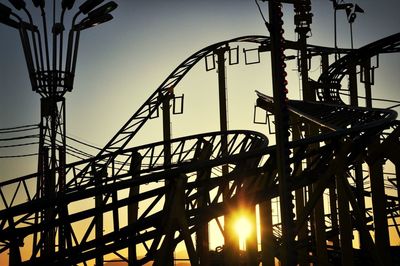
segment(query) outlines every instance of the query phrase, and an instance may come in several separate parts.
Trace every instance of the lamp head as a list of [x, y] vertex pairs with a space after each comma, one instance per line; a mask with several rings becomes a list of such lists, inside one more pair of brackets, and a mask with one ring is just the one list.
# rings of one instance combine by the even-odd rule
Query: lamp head
[[350, 23], [353, 23], [355, 20], [357, 16], [356, 13], [351, 13], [348, 19], [349, 24]]
[[335, 10], [341, 10], [345, 9], [345, 10], [353, 8], [353, 4], [351, 3], [348, 3], [344, 4], [338, 4], [335, 6]]
[[82, 13], [86, 15], [86, 14], [92, 10], [97, 6], [103, 2], [105, 0], [86, 0], [79, 8], [79, 9]]
[[26, 4], [24, 0], [9, 0], [10, 3], [18, 10], [24, 9], [26, 6]]
[[75, 0], [62, 0], [62, 9], [64, 10], [66, 9], [71, 10], [75, 2]]
[[20, 27], [20, 23], [14, 20], [9, 18], [10, 17], [4, 17], [0, 16], [0, 23], [2, 23], [8, 26], [12, 27], [16, 29], [19, 29]]
[[12, 12], [11, 8], [10, 8], [7, 6], [1, 3], [0, 4], [0, 18], [9, 18]]
[[98, 17], [92, 18], [87, 17], [74, 27], [74, 30], [81, 31], [89, 28], [94, 27], [101, 24], [109, 21], [113, 19], [113, 16], [110, 14], [105, 14], [103, 15]]
[[119, 6], [113, 1], [111, 1], [101, 6], [90, 12], [89, 11], [88, 17], [92, 19], [93, 18], [99, 17], [109, 13], [116, 9]]
[[354, 11], [360, 13], [364, 13], [364, 11], [359, 5], [355, 4], [355, 8]]
[[40, 5], [40, 8], [44, 8], [45, 6], [45, 1], [43, 0], [32, 0], [33, 3], [35, 7], [39, 7]]

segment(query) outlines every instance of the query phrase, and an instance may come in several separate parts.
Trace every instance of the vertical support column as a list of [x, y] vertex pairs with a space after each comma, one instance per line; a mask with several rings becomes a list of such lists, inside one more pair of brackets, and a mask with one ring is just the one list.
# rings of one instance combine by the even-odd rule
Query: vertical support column
[[[366, 214], [364, 195], [364, 179], [362, 167], [362, 163], [361, 159], [358, 159], [354, 164], [354, 172], [356, 184], [356, 194], [357, 202], [364, 219], [365, 219], [365, 212]], [[360, 250], [365, 250], [366, 252], [365, 248], [367, 247], [366, 242], [367, 241], [364, 236], [364, 235], [360, 233], [359, 238]]]
[[331, 239], [330, 239], [335, 250], [335, 248], [339, 248], [339, 238], [338, 236], [339, 232], [338, 217], [337, 204], [336, 206], [337, 199], [336, 190], [336, 186], [335, 182], [332, 182], [329, 187], [329, 200], [330, 208], [331, 214], [330, 212], [331, 220], [331, 229], [333, 233], [333, 235]]
[[[200, 265], [205, 266], [210, 265], [209, 246], [209, 235], [208, 220], [204, 219], [205, 214], [203, 210], [207, 205], [209, 201], [209, 193], [208, 189], [206, 185], [206, 181], [210, 179], [211, 169], [207, 168], [197, 172], [197, 180], [203, 183], [198, 189], [199, 198], [198, 199], [198, 207], [200, 211], [200, 216], [199, 221], [200, 223], [196, 232], [196, 248], [198, 256], [200, 261]], [[199, 161], [209, 160], [212, 153], [212, 144], [208, 143], [205, 143], [203, 148], [199, 152], [199, 156], [196, 156]]]
[[357, 76], [357, 66], [355, 62], [350, 62], [349, 67], [348, 65], [349, 75], [349, 81], [350, 101], [350, 105], [353, 106], [358, 106], [358, 95]]
[[[385, 265], [391, 265], [390, 255], [389, 251], [390, 249], [390, 245], [388, 227], [387, 217], [386, 212], [386, 198], [384, 185], [383, 166], [383, 160], [377, 160], [369, 161], [369, 167], [371, 188], [372, 198], [374, 226], [375, 232], [375, 244], [381, 257], [385, 263]], [[378, 138], [374, 142], [379, 143]]]
[[[295, 11], [294, 21], [296, 26], [295, 31], [298, 35], [298, 44], [300, 53], [300, 57], [298, 63], [299, 70], [301, 74], [303, 101], [315, 101], [315, 92], [309, 83], [308, 68], [307, 35], [310, 31], [310, 25], [312, 20], [311, 7], [311, 2], [308, 0], [299, 1], [294, 1], [294, 13]], [[296, 213], [298, 214], [302, 213], [305, 202], [306, 191], [302, 188], [295, 191], [296, 205]], [[299, 265], [309, 265], [307, 257], [308, 257], [307, 247], [304, 247], [298, 250], [298, 261]], [[307, 223], [305, 223], [298, 233], [298, 239], [301, 240], [307, 241], [308, 233]], [[293, 139], [295, 140], [300, 139], [301, 129], [293, 128]], [[316, 128], [305, 128], [305, 136], [310, 136]], [[325, 248], [324, 244], [316, 242], [317, 255], [319, 253], [317, 249]], [[297, 167], [299, 173], [295, 173], [295, 175], [299, 174], [302, 170], [301, 162], [298, 168]], [[311, 216], [314, 221], [315, 214]], [[311, 229], [315, 229], [314, 223]], [[311, 163], [309, 159], [307, 163]]]
[[398, 200], [400, 203], [400, 163], [398, 162], [397, 161], [395, 165], [396, 178], [397, 192]]
[[[219, 93], [219, 106], [220, 128], [220, 132], [226, 132], [228, 129], [227, 99], [226, 90], [227, 90], [226, 83], [225, 53], [225, 52], [229, 50], [228, 46], [219, 49], [215, 51], [217, 58], [218, 85]], [[236, 258], [235, 258], [238, 253], [238, 240], [233, 232], [233, 218], [231, 213], [227, 213], [224, 217], [224, 227], [225, 253], [224, 251], [225, 256], [224, 260], [226, 265], [235, 265], [237, 262]], [[226, 135], [221, 135], [221, 148], [222, 156], [227, 156], [227, 149], [228, 141]], [[229, 200], [229, 181], [223, 186], [223, 200], [224, 202]], [[228, 165], [224, 164], [222, 167], [222, 176], [227, 175], [229, 171]]]
[[[300, 188], [295, 191], [295, 196], [296, 216], [300, 215], [303, 211], [304, 206], [305, 204], [305, 200], [306, 192], [304, 188]], [[298, 256], [297, 261], [300, 266], [304, 266], [309, 265], [307, 246], [304, 246], [297, 249]], [[301, 120], [297, 117], [292, 117], [292, 119], [296, 119], [292, 128], [293, 136], [293, 140], [297, 140], [301, 139], [302, 130], [300, 126]], [[305, 224], [299, 229], [298, 236], [298, 242], [307, 241], [308, 236], [308, 232], [307, 223], [303, 223]], [[298, 170], [293, 174], [295, 178], [303, 172], [302, 161], [300, 161], [297, 166], [293, 167]], [[298, 150], [298, 148], [293, 150], [295, 154]], [[303, 91], [304, 94], [304, 88]]]
[[[66, 130], [65, 116], [66, 118], [65, 97], [60, 97], [57, 106], [57, 110], [58, 116], [56, 128], [59, 140], [59, 143], [57, 148], [58, 154], [58, 186], [59, 184], [58, 194], [63, 194], [65, 189], [66, 181], [66, 168], [65, 170], [66, 162], [66, 138], [65, 134]], [[66, 243], [73, 244], [69, 235], [69, 225], [64, 222], [60, 226], [58, 231], [58, 246], [60, 252], [64, 252], [66, 248]], [[68, 206], [64, 202], [60, 202], [59, 210], [60, 209], [59, 217], [64, 221], [67, 219], [65, 219], [68, 215]]]
[[[138, 265], [137, 262], [136, 237], [136, 232], [134, 228], [132, 228], [131, 235], [131, 242], [128, 247], [128, 262], [129, 266], [134, 266]], [[139, 174], [134, 174], [140, 171], [143, 157], [137, 152], [133, 152], [131, 159], [130, 170], [130, 174], [132, 175], [132, 179], [136, 179], [139, 178]], [[133, 202], [128, 205], [128, 226], [130, 226], [136, 222], [137, 222], [139, 205], [138, 202]], [[134, 186], [130, 188], [129, 193], [130, 198], [137, 196], [140, 192], [140, 185]]]
[[250, 234], [246, 240], [246, 249], [247, 261], [247, 265], [258, 265], [258, 257], [257, 236], [257, 223], [255, 206], [250, 204], [246, 203], [246, 208], [249, 211], [247, 216], [252, 229], [250, 233]]
[[[167, 142], [171, 140], [171, 122], [170, 105], [170, 101], [172, 96], [174, 95], [170, 94], [165, 97], [165, 98], [162, 103], [163, 126], [163, 138], [165, 142]], [[164, 166], [168, 168], [171, 163], [171, 147], [169, 143], [164, 144]], [[172, 266], [174, 263], [174, 257], [173, 250], [167, 254], [164, 258], [164, 265], [167, 266]], [[167, 188], [170, 187], [170, 182], [169, 180], [165, 180], [165, 185]], [[166, 197], [165, 201], [168, 202], [171, 200], [167, 197], [169, 197], [170, 193], [166, 192]]]
[[275, 252], [274, 239], [273, 231], [272, 216], [272, 208], [271, 201], [272, 200], [268, 199], [260, 204], [260, 216], [261, 238], [261, 260], [263, 266], [275, 266], [275, 261], [274, 256], [275, 258], [274, 250]]
[[[39, 150], [39, 161], [38, 168], [39, 178], [38, 189], [41, 191], [40, 196], [51, 202], [55, 202], [57, 195], [63, 193], [66, 180], [65, 168], [66, 160], [65, 149], [66, 145], [65, 134], [65, 98], [58, 95], [55, 91], [51, 91], [49, 97], [41, 98], [41, 132]], [[42, 234], [43, 241], [42, 252], [42, 256], [52, 257], [55, 254], [57, 245], [60, 252], [64, 251], [67, 238], [66, 232], [68, 225], [63, 223], [58, 228], [47, 228]], [[60, 205], [55, 207], [51, 207], [43, 211], [42, 220], [49, 222], [55, 219], [59, 214], [59, 217], [67, 214], [67, 207], [60, 203]], [[58, 232], [58, 243], [56, 240], [56, 232]], [[46, 140], [51, 143], [46, 145]], [[52, 86], [51, 89], [56, 90]]]
[[[9, 266], [16, 266], [21, 265], [21, 261], [20, 244], [21, 239], [20, 239], [16, 237], [10, 241], [9, 258]], [[9, 227], [10, 228], [13, 230], [15, 230], [15, 226], [13, 218], [12, 217], [8, 219]]]
[[279, 1], [273, 0], [268, 2], [269, 6], [269, 26], [271, 41], [271, 65], [273, 81], [273, 89], [276, 136], [277, 163], [278, 173], [282, 231], [282, 237], [281, 262], [283, 266], [296, 265], [296, 256], [294, 228], [294, 212], [293, 197], [290, 188], [290, 177], [291, 171], [289, 163], [289, 152], [288, 139], [290, 135], [288, 122], [289, 118], [289, 114], [286, 102], [287, 100], [286, 94], [287, 92], [285, 76], [286, 76], [284, 58], [284, 53], [285, 41], [283, 36], [282, 5]]
[[[68, 207], [66, 203], [61, 201], [59, 207], [60, 211], [59, 215], [62, 222], [63, 221], [60, 225], [58, 235], [58, 239], [59, 237], [58, 244], [59, 250], [62, 254], [66, 249], [66, 246], [67, 242], [65, 241], [68, 241], [69, 245], [72, 244], [71, 239], [69, 236], [69, 224], [65, 222], [64, 222], [68, 216]], [[59, 188], [60, 186], [59, 194], [64, 193], [66, 175], [65, 170], [65, 155], [66, 157], [65, 150], [65, 146], [61, 147], [59, 147], [59, 156], [60, 160], [59, 171]], [[63, 197], [60, 198], [63, 199]]]
[[[313, 215], [313, 219], [315, 234], [316, 256], [316, 260], [318, 265], [329, 265], [328, 258], [327, 248], [326, 243], [326, 232], [324, 207], [323, 194], [318, 200], [314, 208]], [[314, 191], [317, 187], [319, 182], [312, 185]]]
[[[362, 171], [362, 161], [360, 157], [358, 160], [354, 162], [354, 176], [356, 183], [356, 196], [358, 205], [364, 216], [365, 214], [364, 190], [364, 179]], [[357, 73], [357, 66], [355, 62], [351, 62], [349, 66], [349, 79], [350, 101], [351, 106], [359, 106], [358, 99]], [[366, 240], [363, 234], [360, 234], [360, 249], [363, 250], [366, 246]], [[367, 96], [367, 105], [370, 105], [371, 95]], [[366, 93], [368, 93], [367, 90], [367, 84], [366, 87]], [[369, 93], [370, 91], [370, 85], [369, 87]], [[369, 77], [369, 72], [368, 75]]]
[[351, 220], [351, 214], [349, 208], [349, 201], [346, 194], [345, 188], [343, 187], [342, 182], [337, 179], [343, 178], [347, 178], [343, 175], [339, 176], [336, 176], [336, 182], [338, 203], [339, 219], [340, 244], [341, 252], [341, 265], [350, 266], [354, 265], [353, 255], [352, 238], [353, 236]]
[[[329, 193], [330, 211], [332, 231], [334, 232], [334, 235], [331, 240], [334, 248], [338, 248], [339, 246], [339, 239], [338, 235], [339, 231], [338, 216], [337, 206], [336, 203], [337, 199], [336, 190], [336, 186], [335, 182], [332, 182], [329, 187]], [[321, 57], [321, 61], [322, 71], [326, 71], [328, 69], [329, 65], [329, 55], [327, 54], [322, 54]]]
[[371, 59], [366, 59], [363, 63], [362, 65], [363, 69], [363, 77], [364, 77], [362, 81], [363, 82], [365, 87], [366, 103], [366, 107], [371, 108], [372, 108], [372, 91], [371, 87], [372, 83], [370, 71], [371, 71]]
[[[326, 242], [326, 233], [324, 204], [323, 197], [321, 197], [316, 204], [313, 212], [311, 216], [312, 227], [312, 236], [315, 237], [315, 248], [316, 252], [315, 257], [318, 265], [329, 265], [328, 258]], [[308, 77], [308, 68], [307, 51], [306, 34], [309, 29], [299, 28], [301, 29], [297, 29], [299, 33], [299, 40], [301, 55], [300, 61], [301, 65], [302, 84], [303, 92], [303, 99], [306, 101], [316, 101], [315, 92], [311, 86], [309, 86]], [[309, 136], [318, 134], [318, 129], [314, 126], [310, 126], [306, 131], [306, 136]], [[322, 67], [327, 69], [328, 65], [328, 56], [324, 55], [322, 58]], [[310, 186], [309, 187], [310, 193], [318, 186], [318, 182]], [[308, 158], [307, 162], [309, 165], [313, 163], [313, 158]], [[319, 144], [314, 144], [309, 148], [317, 148]]]
[[103, 177], [105, 174], [104, 168], [100, 168], [100, 170], [97, 170], [95, 165], [93, 168], [93, 173], [94, 177], [96, 194], [95, 197], [95, 206], [96, 212], [95, 217], [95, 230], [96, 244], [97, 254], [95, 260], [95, 266], [104, 266], [104, 259], [102, 253], [103, 245], [102, 247], [103, 229], [104, 225], [103, 214], [103, 205], [104, 207], [103, 195], [101, 191], [103, 184]]

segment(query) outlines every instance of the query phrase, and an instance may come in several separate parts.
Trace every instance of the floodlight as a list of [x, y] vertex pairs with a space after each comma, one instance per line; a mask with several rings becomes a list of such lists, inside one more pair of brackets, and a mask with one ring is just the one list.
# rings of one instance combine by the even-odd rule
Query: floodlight
[[1, 3], [0, 4], [0, 18], [9, 18], [12, 12], [11, 8], [10, 8], [7, 6]]
[[42, 8], [46, 7], [45, 6], [45, 1], [43, 0], [32, 0], [33, 3], [35, 7], [39, 7], [40, 6]]
[[75, 2], [75, 0], [63, 0], [62, 3], [62, 8], [63, 10], [68, 9], [68, 10], [72, 9], [73, 6]]
[[101, 6], [90, 12], [89, 11], [88, 17], [92, 19], [93, 18], [99, 17], [109, 13], [111, 12], [119, 6], [113, 1], [111, 1]]
[[18, 10], [25, 9], [26, 5], [25, 1], [23, 0], [9, 0], [10, 3]]
[[355, 7], [354, 12], [363, 13], [364, 13], [364, 11], [359, 5], [355, 4]]
[[8, 26], [12, 27], [16, 29], [19, 29], [20, 27], [20, 23], [12, 19], [0, 16], [0, 23], [2, 23]]
[[353, 4], [351, 3], [347, 3], [345, 4], [338, 4], [334, 6], [335, 10], [340, 10], [347, 9], [351, 8], [349, 9], [353, 8]]
[[104, 15], [97, 17], [92, 18], [94, 19], [88, 18], [87, 18], [83, 20], [77, 25], [75, 26], [75, 30], [81, 31], [98, 25], [104, 23], [113, 19], [113, 16], [110, 14], [104, 14]]
[[86, 14], [92, 10], [97, 6], [103, 2], [105, 0], [86, 0], [79, 8], [80, 12], [81, 12], [86, 15]]

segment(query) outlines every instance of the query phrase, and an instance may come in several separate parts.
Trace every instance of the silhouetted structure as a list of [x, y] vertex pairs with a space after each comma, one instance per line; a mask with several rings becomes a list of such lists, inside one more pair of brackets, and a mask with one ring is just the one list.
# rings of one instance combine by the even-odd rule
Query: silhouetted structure
[[[35, 53], [48, 55], [35, 40], [42, 40], [34, 24], [10, 20], [11, 10], [1, 4], [1, 21], [20, 30], [33, 89], [42, 95], [42, 127], [38, 173], [0, 183], [0, 252], [9, 252], [9, 265], [74, 265], [95, 259], [97, 265], [104, 265], [104, 255], [113, 254], [130, 265], [141, 265], [153, 261], [155, 265], [172, 265], [174, 249], [179, 242], [184, 241], [191, 265], [274, 265], [277, 258], [284, 265], [394, 265], [399, 262], [398, 249], [390, 246], [388, 219], [399, 235], [399, 199], [400, 158], [396, 152], [400, 147], [400, 125], [393, 110], [373, 108], [371, 94], [373, 71], [370, 59], [382, 53], [400, 52], [400, 32], [355, 50], [323, 47], [306, 44], [312, 20], [311, 1], [268, 1], [270, 21], [266, 23], [271, 36], [245, 36], [211, 45], [195, 53], [181, 63], [95, 157], [65, 165], [65, 120], [64, 94], [71, 90], [80, 30], [110, 19], [108, 4], [92, 11], [101, 1], [89, 1], [81, 5], [78, 13], [89, 15], [75, 26], [75, 15], [69, 37], [65, 68], [62, 59], [62, 47], [56, 54], [58, 41], [62, 43], [63, 19], [53, 27], [53, 64], [45, 63]], [[267, 125], [275, 131], [276, 145], [272, 146], [263, 134], [246, 130], [229, 131], [227, 127], [225, 69], [225, 63], [235, 64], [232, 54], [240, 50], [232, 44], [252, 43], [258, 45], [258, 53], [270, 52], [273, 84], [273, 98], [258, 92], [256, 107], [267, 111]], [[180, 99], [174, 95], [174, 88], [196, 63], [209, 55], [214, 63], [206, 69], [218, 68], [220, 131], [172, 139], [170, 133], [171, 103]], [[238, 240], [228, 233], [232, 224], [232, 209], [247, 208], [254, 225], [256, 221], [256, 207], [259, 211], [260, 239], [255, 232], [248, 239], [246, 252], [239, 251]], [[303, 101], [286, 99], [285, 50], [298, 50], [298, 64], [302, 79]], [[147, 121], [157, 115], [162, 105], [164, 141], [132, 148], [126, 147]], [[281, 2], [294, 3], [297, 42], [283, 39]], [[208, 222], [225, 216], [225, 246], [215, 251], [209, 251]], [[323, 72], [317, 82], [308, 78], [310, 58], [321, 58]], [[358, 76], [366, 86], [366, 107], [359, 107], [357, 81]], [[389, 159], [396, 167], [396, 178], [385, 177], [382, 166]], [[272, 219], [272, 200], [279, 202], [280, 220]], [[33, 248], [27, 260], [22, 261], [20, 251], [23, 245]], [[71, 9], [75, 1], [62, 1], [62, 10]], [[343, 89], [340, 82], [349, 76], [349, 87]], [[16, 9], [24, 9], [21, 1], [12, 1]], [[353, 245], [354, 231], [358, 232], [358, 245]], [[345, 104], [342, 94], [347, 94], [350, 104]], [[43, 10], [44, 1], [33, 1]], [[329, 59], [340, 54], [340, 58], [329, 64]], [[385, 192], [389, 190], [396, 191], [397, 197]], [[33, 35], [28, 44], [27, 30]], [[365, 205], [370, 199], [372, 203], [372, 209]], [[274, 124], [268, 117], [274, 114]], [[362, 170], [368, 166], [368, 175]]]

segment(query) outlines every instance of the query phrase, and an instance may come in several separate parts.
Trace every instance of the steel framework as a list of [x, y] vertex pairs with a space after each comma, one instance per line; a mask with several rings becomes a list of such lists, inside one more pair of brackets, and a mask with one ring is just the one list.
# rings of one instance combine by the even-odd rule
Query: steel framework
[[[309, 27], [309, 0], [296, 5], [298, 42], [284, 41], [279, 26], [281, 3], [270, 1], [270, 36], [245, 36], [213, 44], [193, 54], [176, 68], [95, 157], [66, 165], [50, 166], [51, 171], [62, 171], [66, 181], [63, 189], [49, 196], [36, 187], [41, 172], [0, 183], [0, 253], [9, 252], [9, 265], [85, 265], [94, 260], [97, 265], [104, 265], [106, 255], [112, 254], [130, 265], [142, 265], [152, 261], [156, 265], [172, 265], [174, 249], [180, 242], [184, 242], [191, 265], [268, 265], [275, 265], [275, 258], [286, 265], [395, 265], [399, 262], [398, 249], [390, 246], [388, 228], [392, 226], [400, 237], [400, 194], [399, 190], [400, 158], [398, 154], [400, 129], [396, 111], [373, 108], [370, 96], [365, 107], [359, 107], [357, 100], [357, 66], [361, 66], [362, 82], [370, 93], [372, 83], [370, 58], [383, 53], [396, 53], [400, 51], [400, 34], [395, 34], [355, 50], [338, 49], [310, 45], [305, 42]], [[226, 118], [225, 71], [225, 54], [232, 51], [231, 46], [252, 43], [258, 45], [258, 52], [271, 52], [274, 92], [273, 98], [258, 92], [257, 107], [275, 115], [276, 145], [270, 145], [267, 137], [260, 133], [246, 130], [228, 131]], [[209, 56], [216, 57], [218, 62], [221, 131], [171, 139], [169, 132], [169, 102], [174, 99], [174, 89], [195, 64]], [[231, 214], [240, 207], [248, 209], [255, 224], [258, 209], [260, 234], [249, 236], [246, 253], [239, 252], [236, 239], [229, 235]], [[300, 69], [303, 79], [303, 101], [289, 100], [285, 94], [284, 49], [300, 51]], [[163, 105], [164, 141], [133, 148], [128, 145], [145, 123], [156, 114]], [[212, 220], [216, 221], [225, 237], [225, 246], [217, 251], [210, 251], [207, 225]], [[307, 59], [320, 56], [324, 70], [317, 82], [308, 78]], [[65, 247], [55, 246], [52, 253], [45, 253], [43, 247], [49, 243], [41, 232], [53, 232], [64, 237]], [[388, 159], [396, 166], [396, 178], [389, 178], [384, 175], [382, 166]], [[280, 204], [281, 221], [272, 220], [272, 205], [275, 201]], [[342, 57], [329, 65], [329, 55], [341, 53]], [[45, 210], [53, 210], [58, 214], [42, 220]], [[349, 89], [341, 88], [341, 80], [349, 76]], [[346, 104], [341, 95], [345, 92], [350, 94], [350, 104]], [[356, 231], [358, 236], [358, 245], [352, 243]], [[30, 255], [25, 259], [21, 257], [22, 250]], [[363, 167], [368, 167], [368, 175], [363, 171]], [[221, 217], [226, 217], [224, 226]]]

